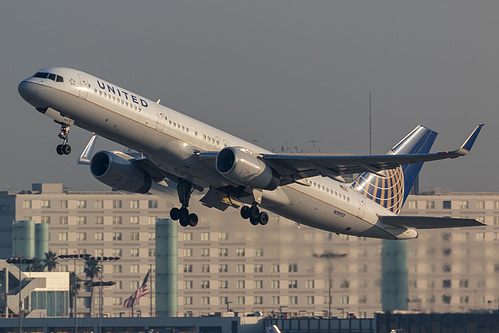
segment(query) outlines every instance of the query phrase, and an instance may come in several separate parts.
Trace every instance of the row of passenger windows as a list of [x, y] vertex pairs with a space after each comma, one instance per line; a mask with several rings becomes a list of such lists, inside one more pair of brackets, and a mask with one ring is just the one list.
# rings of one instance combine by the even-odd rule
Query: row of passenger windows
[[142, 107], [138, 107], [132, 103], [122, 99], [118, 98], [116, 98], [116, 96], [107, 93], [100, 90], [98, 92], [98, 90], [94, 88], [94, 93], [98, 94], [102, 96], [103, 95], [104, 97], [117, 103], [130, 108], [140, 112], [142, 111]]
[[43, 72], [38, 72], [34, 74], [33, 77], [42, 78], [47, 78], [56, 82], [64, 82], [64, 80], [62, 76], [53, 73]]
[[348, 202], [350, 202], [350, 198], [349, 197], [331, 189], [312, 181], [313, 180], [307, 179], [305, 180], [312, 186], [332, 196], [337, 197], [344, 200]]

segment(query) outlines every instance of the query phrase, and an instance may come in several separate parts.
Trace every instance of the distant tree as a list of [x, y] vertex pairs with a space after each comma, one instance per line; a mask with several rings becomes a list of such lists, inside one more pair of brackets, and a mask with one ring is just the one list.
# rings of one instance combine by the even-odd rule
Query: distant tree
[[44, 270], [45, 266], [42, 259], [36, 258], [37, 257], [33, 258], [31, 262], [27, 264], [27, 271], [32, 272], [41, 272]]
[[71, 272], [70, 275], [70, 305], [72, 317], [74, 317], [77, 315], [74, 310], [75, 310], [75, 305], [76, 297], [78, 294], [81, 288], [81, 284], [82, 280], [77, 276], [75, 272]]
[[91, 279], [90, 280], [91, 293], [90, 298], [89, 314], [91, 317], [92, 311], [93, 299], [94, 289], [92, 285], [94, 281], [95, 278], [98, 277], [101, 272], [101, 268], [98, 261], [95, 258], [91, 257], [85, 261], [85, 265], [84, 272], [87, 278]]
[[51, 272], [55, 269], [58, 264], [57, 260], [58, 260], [56, 253], [52, 252], [54, 251], [49, 250], [49, 251], [45, 253], [45, 258], [43, 259], [43, 263], [46, 268], [47, 268], [49, 272]]

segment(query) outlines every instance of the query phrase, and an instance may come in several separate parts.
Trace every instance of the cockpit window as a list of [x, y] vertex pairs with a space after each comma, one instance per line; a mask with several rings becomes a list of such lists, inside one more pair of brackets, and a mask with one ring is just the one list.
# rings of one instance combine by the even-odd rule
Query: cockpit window
[[42, 78], [47, 78], [54, 81], [59, 82], [64, 82], [64, 80], [62, 76], [57, 75], [53, 73], [42, 72], [38, 72], [34, 74], [33, 77]]

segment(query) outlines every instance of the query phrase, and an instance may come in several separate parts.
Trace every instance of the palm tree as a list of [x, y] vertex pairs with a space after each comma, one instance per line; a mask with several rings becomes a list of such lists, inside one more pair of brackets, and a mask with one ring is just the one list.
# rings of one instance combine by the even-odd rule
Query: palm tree
[[98, 261], [95, 258], [91, 257], [85, 261], [85, 265], [84, 272], [87, 278], [90, 278], [89, 284], [87, 281], [86, 285], [90, 285], [91, 289], [90, 303], [89, 308], [89, 315], [91, 316], [92, 312], [93, 296], [94, 290], [93, 286], [94, 278], [98, 276], [101, 272], [101, 268]]
[[37, 257], [33, 258], [31, 262], [27, 264], [27, 270], [30, 272], [41, 272], [43, 271], [45, 267], [42, 259], [36, 258]]
[[74, 318], [77, 314], [74, 312], [75, 308], [76, 296], [77, 296], [81, 288], [81, 284], [82, 280], [77, 276], [75, 272], [71, 272], [70, 275], [70, 305], [72, 316]]
[[48, 270], [50, 272], [55, 269], [58, 264], [57, 259], [58, 259], [56, 253], [52, 252], [54, 251], [49, 250], [49, 251], [45, 253], [45, 258], [43, 259], [43, 263], [44, 265]]

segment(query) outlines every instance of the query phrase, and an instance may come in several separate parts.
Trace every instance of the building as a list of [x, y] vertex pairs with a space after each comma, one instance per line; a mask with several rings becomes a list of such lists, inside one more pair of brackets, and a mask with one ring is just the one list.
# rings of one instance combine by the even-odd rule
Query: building
[[[372, 317], [374, 312], [381, 310], [381, 240], [338, 235], [302, 226], [273, 215], [267, 226], [252, 226], [233, 209], [221, 212], [203, 207], [194, 197], [189, 208], [200, 216], [198, 227], [178, 228], [179, 257], [178, 298], [179, 316], [195, 316], [230, 310], [246, 314], [257, 312], [277, 315], [283, 312], [301, 315], [330, 315], [346, 318], [350, 312], [359, 317]], [[166, 198], [150, 195], [128, 194], [114, 191], [66, 191], [61, 184], [34, 184], [32, 190], [0, 192], [0, 227], [4, 231], [1, 252], [4, 257], [9, 256], [12, 220], [30, 220], [50, 224], [50, 249], [58, 254], [87, 253], [93, 255], [121, 257], [119, 261], [104, 263], [103, 280], [116, 282], [116, 286], [103, 289], [103, 312], [110, 316], [130, 316], [130, 310], [122, 307], [123, 301], [138, 288], [148, 270], [155, 267], [155, 219], [168, 217], [170, 208], [177, 204], [177, 197]], [[441, 192], [409, 197], [402, 214], [468, 217], [476, 217], [487, 223], [487, 227], [458, 229], [422, 230], [417, 240], [407, 241], [409, 280], [409, 311], [442, 311], [465, 312], [470, 310], [499, 307], [495, 275], [499, 267], [493, 260], [499, 247], [494, 241], [499, 238], [499, 193], [447, 193]], [[146, 295], [135, 309], [135, 315], [146, 316], [155, 314], [154, 299]], [[90, 312], [90, 289], [85, 289], [79, 293], [77, 304], [79, 316]], [[57, 270], [72, 272], [75, 268], [80, 278], [84, 279], [83, 261], [61, 261]], [[92, 313], [96, 316], [100, 297], [93, 297]]]

